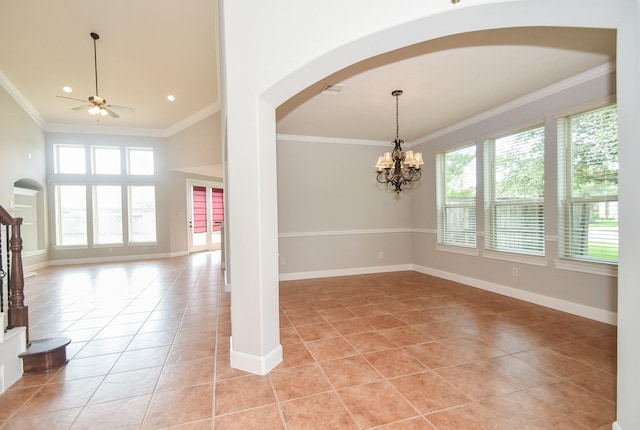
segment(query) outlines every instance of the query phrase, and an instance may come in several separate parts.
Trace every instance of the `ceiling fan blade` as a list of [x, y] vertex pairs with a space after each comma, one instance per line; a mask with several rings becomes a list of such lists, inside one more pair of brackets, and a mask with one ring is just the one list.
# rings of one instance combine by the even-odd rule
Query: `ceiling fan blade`
[[73, 100], [83, 102], [85, 102], [86, 104], [87, 100], [85, 100], [74, 98], [63, 96], [58, 95], [55, 97], [61, 98]]
[[109, 107], [120, 110], [122, 110], [130, 112], [135, 112], [135, 109], [131, 107], [115, 105], [109, 105]]
[[88, 105], [85, 104], [85, 105], [78, 106], [71, 109], [72, 110], [78, 110], [85, 109], [90, 106]]
[[114, 112], [110, 109], [106, 107], [104, 107], [104, 108], [111, 117], [115, 118], [119, 118], [119, 116], [118, 114]]

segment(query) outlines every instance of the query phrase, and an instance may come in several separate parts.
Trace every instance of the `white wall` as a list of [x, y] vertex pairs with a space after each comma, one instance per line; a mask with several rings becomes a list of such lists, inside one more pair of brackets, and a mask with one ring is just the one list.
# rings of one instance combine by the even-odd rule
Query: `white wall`
[[620, 220], [619, 272], [618, 277], [618, 364], [617, 418], [615, 430], [628, 430], [640, 428], [640, 409], [637, 402], [640, 397], [640, 367], [638, 361], [640, 354], [640, 313], [638, 309], [640, 297], [640, 224], [636, 221], [640, 210], [640, 199], [638, 199], [638, 185], [640, 181], [640, 170], [637, 166], [637, 160], [640, 160], [640, 147], [637, 143], [640, 136], [640, 123], [637, 116], [640, 111], [640, 12], [637, 1], [631, 1], [634, 7], [627, 10], [624, 18], [618, 27], [618, 91], [620, 158], [619, 180]]
[[[410, 44], [450, 34], [483, 29], [530, 25], [592, 26], [619, 28], [619, 68], [626, 71], [618, 75], [618, 90], [626, 95], [619, 99], [621, 129], [620, 152], [637, 155], [638, 149], [630, 149], [640, 132], [640, 125], [632, 118], [640, 109], [638, 29], [638, 2], [634, 0], [595, 0], [587, 3], [583, 1], [523, 0], [519, 1], [481, 0], [465, 3], [406, 1], [399, 8], [397, 2], [383, 0], [372, 4], [369, 0], [300, 2], [289, 0], [270, 3], [253, 0], [228, 0], [223, 2], [224, 90], [228, 145], [227, 181], [229, 194], [230, 266], [232, 276], [233, 328], [232, 365], [267, 371], [277, 363], [278, 338], [277, 265], [277, 209], [274, 111], [277, 106], [298, 92], [327, 75], [365, 58]], [[630, 333], [640, 328], [637, 318], [625, 315], [631, 308], [620, 306], [620, 328], [618, 426], [627, 430], [640, 427], [640, 410], [633, 406], [640, 396], [639, 371], [632, 368], [631, 361], [640, 354], [640, 340]], [[640, 227], [629, 226], [621, 216], [620, 232], [627, 242], [621, 244], [619, 289], [621, 297], [638, 298], [638, 292], [629, 294], [640, 275], [640, 268], [633, 264], [639, 257]], [[640, 172], [621, 163], [621, 176], [626, 182], [620, 186], [621, 211], [625, 205], [624, 200], [633, 198], [633, 184], [640, 183]], [[326, 22], [332, 22], [332, 31], [326, 32]]]

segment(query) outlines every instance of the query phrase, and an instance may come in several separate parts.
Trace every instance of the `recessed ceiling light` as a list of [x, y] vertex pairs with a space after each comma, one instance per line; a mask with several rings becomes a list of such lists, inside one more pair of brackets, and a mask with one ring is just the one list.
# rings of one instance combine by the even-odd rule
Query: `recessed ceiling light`
[[64, 86], [66, 87], [63, 87], [63, 91], [67, 93], [71, 93], [72, 92], [72, 88], [68, 86]]
[[167, 95], [167, 99], [172, 102], [175, 101], [175, 97], [173, 95], [169, 95], [168, 97]]

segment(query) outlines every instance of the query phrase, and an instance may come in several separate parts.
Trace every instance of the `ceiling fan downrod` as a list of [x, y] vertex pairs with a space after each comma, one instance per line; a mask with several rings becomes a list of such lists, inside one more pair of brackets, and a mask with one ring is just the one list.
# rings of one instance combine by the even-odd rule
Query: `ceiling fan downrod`
[[98, 82], [97, 61], [97, 56], [96, 41], [101, 37], [96, 33], [93, 32], [89, 34], [93, 40], [94, 48], [94, 60], [95, 82], [95, 95], [97, 96], [99, 95], [98, 88]]

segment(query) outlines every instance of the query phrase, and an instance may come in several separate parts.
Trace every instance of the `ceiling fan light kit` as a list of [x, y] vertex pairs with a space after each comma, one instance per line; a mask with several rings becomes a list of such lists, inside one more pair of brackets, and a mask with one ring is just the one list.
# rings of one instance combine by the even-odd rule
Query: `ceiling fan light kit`
[[95, 85], [95, 95], [88, 97], [87, 101], [70, 97], [58, 96], [56, 97], [63, 98], [84, 102], [87, 104], [72, 108], [72, 110], [79, 110], [89, 106], [88, 113], [99, 118], [108, 115], [114, 118], [119, 118], [120, 116], [111, 109], [118, 109], [132, 112], [136, 112], [132, 107], [120, 106], [108, 104], [106, 100], [98, 95], [98, 79], [97, 56], [96, 42], [100, 37], [97, 33], [91, 32], [90, 35], [93, 40], [94, 50], [94, 63]]

